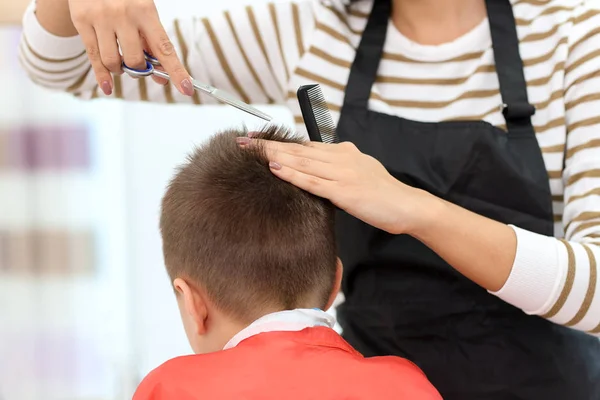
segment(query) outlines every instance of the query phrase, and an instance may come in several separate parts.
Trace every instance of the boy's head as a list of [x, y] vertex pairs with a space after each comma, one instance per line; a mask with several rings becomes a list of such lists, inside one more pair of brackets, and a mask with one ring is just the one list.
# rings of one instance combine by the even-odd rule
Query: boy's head
[[[336, 255], [334, 227], [334, 208], [330, 202], [312, 195], [277, 178], [270, 172], [263, 148], [259, 145], [241, 149], [234, 138], [246, 135], [244, 130], [230, 130], [218, 134], [193, 152], [172, 180], [163, 199], [160, 222], [165, 263], [177, 294], [178, 302], [188, 337], [195, 352], [200, 353], [218, 350], [241, 328], [267, 313], [294, 308], [329, 308], [339, 288], [342, 270]], [[284, 129], [272, 126], [265, 129], [258, 138], [286, 142], [302, 142]]]

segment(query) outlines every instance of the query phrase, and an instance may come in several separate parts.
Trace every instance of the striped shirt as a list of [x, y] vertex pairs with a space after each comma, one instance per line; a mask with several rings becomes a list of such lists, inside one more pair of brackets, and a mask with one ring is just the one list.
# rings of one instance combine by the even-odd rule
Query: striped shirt
[[[600, 288], [598, 284], [600, 251], [600, 49], [596, 44], [600, 42], [600, 2], [588, 0], [512, 0], [530, 99], [537, 109], [533, 122], [547, 169], [553, 198], [555, 237], [546, 237], [514, 227], [518, 241], [516, 258], [508, 281], [496, 295], [525, 311], [592, 334], [600, 335]], [[283, 0], [276, 2], [238, 8], [209, 17], [177, 20], [169, 27], [178, 52], [193, 77], [235, 93], [247, 103], [284, 104], [294, 112], [298, 130], [305, 131], [294, 92], [301, 84], [320, 83], [336, 121], [339, 117], [349, 70], [373, 1], [364, 0], [348, 5], [341, 0]], [[500, 111], [501, 102], [488, 24], [486, 20], [470, 32], [452, 42], [437, 46], [425, 46], [412, 42], [390, 24], [382, 62], [370, 99], [370, 109], [419, 121], [483, 120], [502, 128], [505, 122]], [[33, 81], [46, 87], [69, 92], [86, 100], [104, 96], [97, 86], [80, 37], [58, 38], [46, 32], [36, 20], [33, 3], [24, 17], [24, 32], [20, 47], [21, 62]], [[135, 80], [125, 76], [115, 76], [115, 89], [111, 96], [136, 101], [207, 104], [215, 101], [202, 94], [184, 97], [170, 86], [161, 87], [150, 80]]]

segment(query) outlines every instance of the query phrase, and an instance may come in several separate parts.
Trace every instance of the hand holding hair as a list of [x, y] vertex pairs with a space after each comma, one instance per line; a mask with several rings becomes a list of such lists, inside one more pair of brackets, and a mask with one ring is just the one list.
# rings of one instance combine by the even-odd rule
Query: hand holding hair
[[421, 199], [428, 194], [420, 190], [407, 186], [390, 175], [380, 162], [374, 158], [359, 151], [354, 144], [347, 142], [336, 144], [328, 144], [310, 141], [305, 144], [287, 143], [252, 139], [252, 133], [248, 133], [249, 138], [238, 138], [238, 143], [243, 146], [264, 145], [270, 164], [270, 169], [278, 177], [306, 191], [329, 200], [338, 207], [369, 224], [393, 234], [410, 233], [418, 224]]

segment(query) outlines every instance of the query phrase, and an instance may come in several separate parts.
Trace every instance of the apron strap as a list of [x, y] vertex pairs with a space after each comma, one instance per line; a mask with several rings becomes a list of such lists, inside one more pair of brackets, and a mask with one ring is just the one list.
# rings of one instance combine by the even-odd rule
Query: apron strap
[[351, 68], [345, 94], [344, 104], [352, 105], [367, 110], [371, 91], [376, 79], [387, 35], [387, 31], [392, 7], [391, 0], [373, 0], [373, 6], [366, 27], [364, 31]]
[[[535, 107], [529, 104], [522, 60], [519, 51], [519, 43], [514, 16], [510, 0], [486, 0], [496, 68], [502, 100], [501, 109], [506, 121], [508, 133], [512, 136], [536, 135], [531, 122], [531, 117], [535, 112]], [[367, 110], [372, 87], [375, 82], [383, 53], [392, 6], [391, 0], [373, 0], [373, 6], [366, 27], [364, 31], [351, 68], [345, 94], [344, 105], [350, 105]]]
[[512, 6], [509, 0], [486, 0], [489, 21], [496, 68], [502, 100], [502, 112], [505, 117], [508, 133], [517, 135], [535, 133], [531, 123], [531, 118], [535, 113], [535, 107], [529, 103], [523, 64], [519, 50], [519, 41]]

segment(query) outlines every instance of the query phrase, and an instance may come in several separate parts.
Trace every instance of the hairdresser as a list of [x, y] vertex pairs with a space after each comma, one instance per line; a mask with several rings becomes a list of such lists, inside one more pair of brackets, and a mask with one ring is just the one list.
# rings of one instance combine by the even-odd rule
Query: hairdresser
[[[598, 3], [584, 0], [549, 1], [527, 0], [433, 0], [285, 1], [258, 3], [203, 19], [185, 18], [164, 29], [152, 0], [37, 0], [26, 13], [20, 54], [23, 67], [36, 83], [86, 99], [108, 97], [132, 100], [205, 104], [212, 100], [193, 92], [189, 75], [235, 93], [245, 102], [285, 104], [293, 111], [299, 129], [304, 129], [294, 93], [300, 84], [320, 83], [335, 119], [342, 144], [305, 146], [269, 143], [272, 173], [335, 203], [340, 209], [337, 223], [340, 254], [345, 266], [344, 291], [346, 300], [338, 312], [346, 339], [366, 356], [396, 354], [415, 361], [447, 400], [524, 399], [600, 399], [600, 320], [600, 246], [600, 14]], [[133, 67], [144, 66], [143, 48], [153, 53], [172, 77], [172, 84], [133, 79], [121, 75], [121, 60]]]

